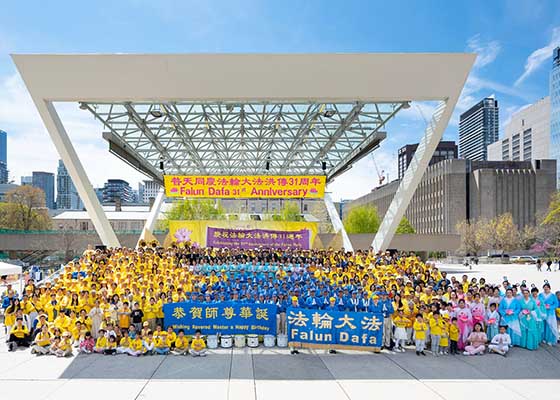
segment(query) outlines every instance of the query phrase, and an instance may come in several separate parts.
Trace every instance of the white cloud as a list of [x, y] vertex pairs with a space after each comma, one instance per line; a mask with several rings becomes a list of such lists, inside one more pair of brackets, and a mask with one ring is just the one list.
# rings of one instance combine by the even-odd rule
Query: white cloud
[[527, 59], [525, 65], [523, 74], [515, 81], [515, 86], [519, 85], [542, 65], [546, 60], [550, 58], [555, 47], [560, 46], [560, 27], [557, 27], [552, 30], [552, 36], [550, 41], [547, 45], [532, 52]]
[[487, 42], [482, 42], [480, 34], [476, 34], [467, 41], [467, 50], [473, 52], [477, 54], [477, 58], [474, 65], [474, 68], [481, 68], [493, 62], [497, 57], [501, 49], [501, 46], [499, 42], [495, 40]]
[[[18, 75], [11, 75], [0, 82], [0, 116], [0, 128], [8, 132], [8, 159], [9, 177], [19, 184], [21, 176], [30, 175], [32, 171], [41, 171], [56, 172], [59, 156], [22, 81]], [[89, 113], [80, 110], [75, 103], [56, 104], [57, 110], [92, 183], [95, 187], [100, 186], [109, 178], [122, 178], [128, 181], [136, 189], [138, 181], [146, 178], [116, 157], [109, 153], [107, 143], [101, 138], [102, 128]]]

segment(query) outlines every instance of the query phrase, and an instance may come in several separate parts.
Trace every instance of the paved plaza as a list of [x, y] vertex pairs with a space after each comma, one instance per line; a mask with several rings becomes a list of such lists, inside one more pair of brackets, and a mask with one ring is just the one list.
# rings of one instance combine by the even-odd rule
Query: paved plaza
[[[462, 356], [426, 357], [416, 356], [412, 348], [405, 354], [385, 352], [378, 354], [354, 351], [341, 351], [334, 356], [322, 350], [303, 350], [299, 356], [291, 356], [287, 349], [271, 348], [211, 350], [206, 358], [167, 356], [133, 357], [92, 355], [61, 359], [48, 356], [36, 357], [27, 351], [7, 352], [4, 340], [0, 340], [0, 399], [15, 398], [88, 400], [109, 396], [122, 400], [175, 398], [238, 399], [350, 399], [354, 400], [378, 398], [455, 399], [489, 398], [512, 399], [560, 399], [560, 349], [546, 346], [534, 352], [513, 348], [507, 358], [495, 355], [468, 357]], [[549, 280], [554, 288], [560, 288], [560, 272], [537, 272], [534, 266], [473, 266], [473, 272], [461, 266], [441, 266], [441, 268], [459, 276], [464, 272], [472, 276], [485, 276], [490, 282], [499, 282], [505, 274], [513, 283], [525, 279], [540, 286], [545, 278]]]

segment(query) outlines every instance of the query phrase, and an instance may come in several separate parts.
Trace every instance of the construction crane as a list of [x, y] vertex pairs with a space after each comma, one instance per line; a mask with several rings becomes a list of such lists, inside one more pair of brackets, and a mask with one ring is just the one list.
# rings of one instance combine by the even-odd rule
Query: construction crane
[[378, 176], [379, 184], [379, 186], [383, 185], [383, 183], [385, 179], [384, 173], [385, 171], [383, 170], [382, 169], [381, 174], [379, 170], [373, 154], [372, 152], [371, 154], [371, 158], [372, 158], [375, 169]]

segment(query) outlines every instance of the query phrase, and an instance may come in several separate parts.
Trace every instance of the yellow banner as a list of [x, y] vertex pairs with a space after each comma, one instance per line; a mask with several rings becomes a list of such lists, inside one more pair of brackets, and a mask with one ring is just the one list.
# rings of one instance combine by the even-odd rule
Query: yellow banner
[[193, 176], [165, 175], [164, 180], [166, 196], [171, 197], [206, 198], [323, 198], [326, 181], [326, 176], [273, 176], [265, 175], [243, 176]]
[[187, 241], [196, 243], [204, 248], [207, 244], [207, 228], [252, 229], [261, 229], [283, 231], [293, 232], [308, 229], [310, 232], [310, 243], [313, 243], [318, 232], [318, 226], [316, 222], [309, 222], [303, 221], [299, 222], [293, 221], [262, 221], [250, 220], [246, 221], [234, 220], [205, 220], [201, 221], [169, 221], [169, 234], [165, 242], [166, 247], [173, 241]]

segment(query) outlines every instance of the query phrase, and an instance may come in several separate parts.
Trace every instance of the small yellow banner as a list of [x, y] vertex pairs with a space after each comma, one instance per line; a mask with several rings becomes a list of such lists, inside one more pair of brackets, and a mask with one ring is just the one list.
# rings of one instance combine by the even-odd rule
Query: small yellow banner
[[265, 175], [243, 176], [191, 176], [165, 175], [164, 180], [166, 196], [171, 197], [206, 198], [323, 198], [326, 181], [326, 176], [273, 176]]

